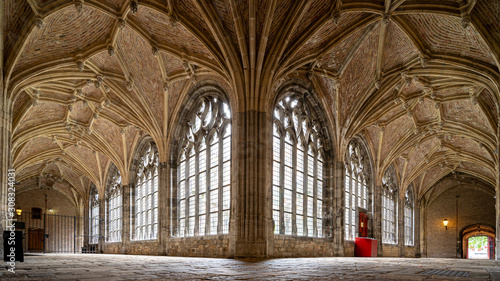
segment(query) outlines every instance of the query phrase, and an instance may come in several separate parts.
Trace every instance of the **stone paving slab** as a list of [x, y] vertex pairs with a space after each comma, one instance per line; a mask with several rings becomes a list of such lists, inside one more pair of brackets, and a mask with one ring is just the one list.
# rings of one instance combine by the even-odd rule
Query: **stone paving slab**
[[[16, 274], [7, 272], [7, 263], [0, 266], [0, 279], [8, 281], [15, 280], [78, 280], [86, 281], [99, 280], [109, 281], [130, 280], [180, 280], [184, 281], [199, 280], [310, 280], [449, 280], [455, 281], [474, 280], [500, 280], [500, 262], [489, 260], [436, 259], [424, 258], [419, 259], [405, 258], [304, 258], [278, 259], [229, 259], [126, 255], [84, 254], [45, 254], [47, 255], [27, 256], [24, 263], [16, 263]], [[468, 278], [460, 277], [418, 274], [428, 270], [442, 270], [465, 271], [470, 272]]]

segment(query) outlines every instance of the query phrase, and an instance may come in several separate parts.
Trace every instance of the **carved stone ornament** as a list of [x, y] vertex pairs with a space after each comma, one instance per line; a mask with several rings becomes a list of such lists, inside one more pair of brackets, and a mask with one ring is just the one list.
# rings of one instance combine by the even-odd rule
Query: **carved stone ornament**
[[135, 15], [137, 13], [138, 9], [138, 3], [135, 1], [131, 1], [130, 4], [130, 9], [133, 15]]
[[38, 28], [40, 29], [44, 27], [44, 21], [41, 17], [37, 17], [35, 20], [35, 22], [34, 22], [37, 27]]
[[75, 0], [74, 2], [75, 8], [77, 12], [81, 12], [83, 8], [83, 1], [81, 0]]

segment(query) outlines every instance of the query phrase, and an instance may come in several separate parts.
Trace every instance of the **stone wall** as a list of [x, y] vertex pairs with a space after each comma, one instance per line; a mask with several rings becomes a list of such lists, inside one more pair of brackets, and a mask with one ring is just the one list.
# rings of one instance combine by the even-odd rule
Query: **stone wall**
[[116, 243], [105, 243], [105, 246], [104, 253], [109, 254], [121, 254], [121, 252], [122, 244], [118, 242], [119, 243], [114, 242]]
[[150, 241], [131, 241], [128, 249], [127, 254], [138, 255], [158, 255], [158, 242], [157, 240], [154, 240]]
[[354, 257], [355, 253], [355, 246], [354, 241], [345, 241], [344, 244], [344, 256], [349, 257]]
[[217, 236], [205, 236], [199, 237], [177, 238], [170, 238], [168, 245], [167, 251], [168, 255], [173, 256], [185, 256], [208, 257], [230, 257], [229, 248], [229, 237], [226, 235], [219, 235]]
[[[479, 223], [494, 226], [495, 224], [495, 202], [493, 196], [471, 186], [462, 185], [448, 190], [436, 198], [427, 208], [426, 238], [427, 257], [453, 258], [457, 257], [456, 244], [462, 229], [470, 225]], [[458, 199], [458, 227], [456, 217], [456, 195], [460, 196]], [[449, 222], [447, 229], [443, 226], [443, 219], [447, 219]]]
[[382, 256], [385, 257], [399, 257], [399, 248], [398, 244], [383, 244], [382, 247]]
[[333, 244], [331, 239], [321, 238], [304, 237], [300, 237], [280, 235], [274, 235], [274, 247], [273, 256], [274, 258], [295, 257], [316, 257], [333, 256]]
[[413, 246], [405, 246], [405, 257], [412, 258], [414, 258], [416, 253], [416, 248]]

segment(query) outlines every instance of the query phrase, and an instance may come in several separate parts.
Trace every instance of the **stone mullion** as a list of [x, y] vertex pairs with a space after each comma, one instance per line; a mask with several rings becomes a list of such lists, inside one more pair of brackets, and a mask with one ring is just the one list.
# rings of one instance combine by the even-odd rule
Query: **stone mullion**
[[313, 236], [317, 237], [319, 236], [317, 224], [317, 199], [318, 195], [317, 188], [318, 190], [317, 173], [318, 175], [317, 166], [317, 160], [319, 152], [317, 151], [313, 161], [313, 212]]
[[136, 239], [136, 235], [135, 226], [137, 203], [136, 205], [137, 190], [140, 180], [139, 176], [136, 182], [136, 184], [132, 184], [130, 187], [130, 199], [129, 203], [130, 207], [130, 240], [132, 240]]
[[285, 172], [284, 174], [285, 166], [284, 152], [285, 146], [285, 140], [286, 132], [282, 132], [285, 134], [282, 136], [280, 136], [280, 183], [280, 187], [279, 191], [280, 195], [280, 199], [279, 203], [280, 209], [280, 219], [279, 224], [280, 234], [285, 234], [284, 213], [284, 180]]
[[211, 145], [207, 137], [206, 142], [206, 166], [206, 191], [205, 195], [206, 193], [205, 218], [205, 232], [207, 235], [210, 234], [210, 227], [211, 223], [209, 217], [210, 219], [210, 198], [211, 188], [210, 184], [211, 176], [211, 172], [210, 174], [211, 168], [210, 166], [211, 162]]
[[[307, 204], [307, 194], [306, 190], [307, 186], [307, 159], [306, 154], [307, 156], [307, 152], [303, 151], [303, 162], [302, 164], [304, 169], [302, 170], [303, 174], [302, 182], [303, 192], [303, 215], [302, 213], [303, 219], [303, 233], [306, 234], [307, 232], [307, 214], [306, 210]], [[306, 145], [304, 145], [304, 150], [305, 150]]]
[[304, 144], [304, 167], [303, 171], [304, 179], [304, 183], [303, 187], [304, 193], [303, 200], [304, 204], [303, 205], [304, 227], [304, 234], [305, 236], [309, 236], [308, 217], [309, 216], [308, 211], [308, 190], [309, 186], [308, 176], [309, 178], [308, 171], [308, 163], [309, 159], [308, 148], [307, 144]]
[[[194, 217], [195, 215], [195, 223], [194, 230], [193, 232], [195, 236], [199, 236], [199, 202], [200, 198], [199, 197], [199, 172], [200, 174], [199, 165], [199, 147], [196, 147], [195, 152], [195, 158], [194, 156], [195, 162], [195, 174], [194, 178], [195, 182], [195, 209], [194, 207], [195, 212]], [[194, 145], [197, 146], [198, 144]]]
[[185, 211], [185, 217], [184, 232], [184, 236], [188, 236], [189, 232], [189, 206], [190, 202], [189, 197], [189, 184], [190, 186], [189, 175], [190, 159], [189, 155], [186, 156], [185, 175], [185, 183], [184, 187], [185, 191], [185, 207], [184, 205]]
[[211, 172], [212, 170], [211, 164], [212, 162], [212, 145], [208, 139], [207, 138], [207, 142], [206, 155], [207, 153], [206, 161], [207, 165], [206, 172], [207, 185], [206, 186], [206, 196], [207, 202], [205, 206], [206, 210], [205, 216], [205, 233], [210, 234], [210, 229], [212, 225], [212, 223], [210, 220], [210, 205], [211, 201], [212, 187], [210, 186], [210, 182], [212, 174]]
[[354, 209], [354, 239], [359, 236], [359, 226], [358, 228], [359, 220], [359, 214], [358, 212], [360, 192], [359, 193], [360, 179], [360, 171], [358, 174], [357, 172], [354, 182], [354, 187], [352, 199], [354, 200], [353, 205], [352, 205]]
[[222, 130], [217, 131], [219, 141], [218, 142], [219, 149], [218, 150], [218, 189], [218, 217], [217, 234], [222, 234], [223, 226], [223, 210], [222, 212], [223, 204], [223, 134]]
[[297, 175], [296, 177], [297, 169], [297, 146], [298, 140], [295, 140], [297, 141], [293, 143], [292, 150], [292, 235], [297, 235], [297, 218], [296, 220], [297, 214], [296, 210], [297, 200]]
[[129, 251], [130, 239], [131, 220], [130, 215], [130, 185], [123, 185], [122, 188], [122, 222], [121, 253], [125, 254]]
[[[352, 171], [350, 181], [350, 193], [349, 200], [350, 204], [349, 213], [349, 224], [350, 228], [351, 238], [354, 241], [356, 233], [356, 229], [355, 222], [356, 221], [355, 216], [356, 204], [355, 200], [356, 194], [356, 178], [357, 176], [354, 171]], [[353, 222], [354, 219], [354, 224]]]

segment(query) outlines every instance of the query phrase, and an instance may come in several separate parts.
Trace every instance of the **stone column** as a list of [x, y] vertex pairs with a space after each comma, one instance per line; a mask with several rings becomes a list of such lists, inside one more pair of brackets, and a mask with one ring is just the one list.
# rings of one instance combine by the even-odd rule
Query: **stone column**
[[[499, 155], [495, 153], [496, 163], [496, 170], [497, 172], [496, 177], [495, 200], [496, 219], [495, 242], [495, 260], [500, 260], [500, 162]], [[497, 123], [497, 139], [500, 139], [500, 117]], [[500, 141], [497, 141], [496, 152], [500, 151]], [[498, 106], [497, 109], [498, 111]]]
[[332, 164], [334, 166], [332, 171], [333, 177], [333, 194], [332, 207], [333, 205], [332, 221], [327, 225], [333, 227], [333, 243], [334, 249], [333, 256], [345, 256], [344, 250], [344, 246], [345, 228], [344, 219], [345, 205], [343, 201], [345, 196], [344, 197], [345, 166], [344, 162], [340, 161], [336, 161]]
[[381, 197], [381, 193], [382, 187], [376, 185], [373, 192], [374, 196], [373, 195], [374, 200], [373, 205], [373, 237], [378, 240], [377, 241], [378, 246], [377, 249], [377, 256], [381, 257], [383, 253], [382, 246], [383, 248], [382, 239], [382, 214]]
[[405, 257], [405, 226], [404, 211], [404, 207], [405, 199], [403, 195], [403, 197], [399, 196], [398, 201], [398, 208], [397, 213], [398, 211], [398, 236], [399, 256], [401, 257]]
[[230, 235], [230, 244], [234, 244], [234, 257], [268, 257], [268, 249], [273, 247], [267, 243], [272, 241], [272, 229], [271, 204], [270, 180], [272, 170], [269, 165], [269, 157], [272, 157], [272, 153], [268, 153], [268, 146], [271, 142], [270, 135], [269, 120], [267, 120], [265, 112], [253, 111], [239, 112], [233, 126], [235, 130], [232, 147], [234, 180], [232, 186], [232, 212], [231, 225], [235, 232]]
[[163, 255], [167, 254], [168, 245], [168, 241], [170, 237], [170, 214], [171, 214], [169, 206], [170, 198], [170, 194], [169, 175], [170, 166], [168, 162], [161, 162], [159, 165], [159, 203], [159, 211], [158, 215], [159, 217], [159, 228], [158, 239], [159, 245], [158, 250], [158, 254]]
[[90, 242], [90, 226], [92, 219], [90, 216], [89, 207], [89, 203], [90, 202], [86, 201], [83, 203], [85, 204], [83, 210], [83, 216], [84, 218], [82, 224], [83, 222], [83, 233], [84, 237], [83, 244], [84, 247], [88, 247]]
[[106, 209], [105, 207], [106, 201], [104, 198], [100, 198], [99, 201], [99, 232], [98, 249], [97, 253], [103, 253], [105, 249], [106, 225], [106, 213], [105, 215]]
[[[497, 168], [496, 166], [497, 171], [496, 188], [495, 187], [496, 193], [495, 203], [496, 213], [496, 223], [495, 244], [495, 260], [500, 260], [500, 177], [499, 165], [497, 161]], [[499, 149], [499, 145], [497, 145], [497, 151], [500, 151]], [[500, 123], [499, 126], [500, 128]], [[498, 154], [497, 157], [498, 159]]]
[[422, 257], [427, 257], [427, 231], [426, 233], [427, 225], [427, 204], [425, 199], [424, 198], [421, 200], [420, 209], [420, 231], [421, 235], [420, 239], [421, 247], [421, 253]]
[[128, 253], [129, 249], [130, 241], [130, 185], [123, 185], [122, 188], [122, 230], [121, 253], [124, 254]]
[[[0, 114], [0, 183], [1, 184], [0, 191], [0, 233], [3, 233], [7, 225], [6, 217], [8, 198], [7, 193], [8, 189], [7, 182], [7, 171], [11, 166], [11, 129], [12, 125], [11, 102], [6, 91], [5, 91], [3, 82], [4, 80], [3, 70], [4, 54], [3, 56], [4, 48], [4, 12], [0, 13], [0, 89], [1, 93], [0, 104], [1, 109]], [[0, 1], [0, 11], [5, 11], [4, 10], [4, 1]], [[0, 246], [0, 255], [3, 259], [3, 241]]]
[[416, 258], [420, 258], [422, 256], [421, 251], [420, 235], [421, 233], [420, 228], [421, 222], [420, 217], [421, 219], [420, 212], [421, 208], [420, 207], [421, 203], [420, 200], [414, 200], [416, 201], [414, 205], [414, 225], [413, 229], [414, 233], [414, 238], [415, 256]]

